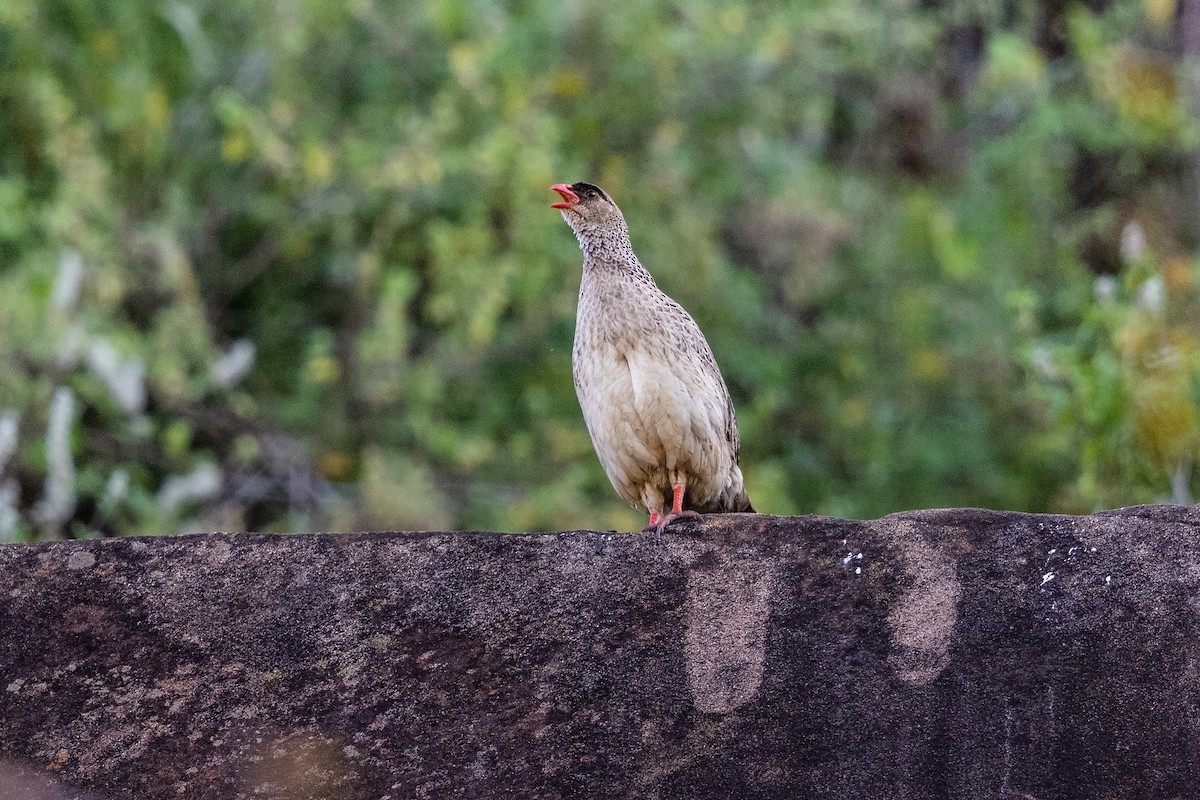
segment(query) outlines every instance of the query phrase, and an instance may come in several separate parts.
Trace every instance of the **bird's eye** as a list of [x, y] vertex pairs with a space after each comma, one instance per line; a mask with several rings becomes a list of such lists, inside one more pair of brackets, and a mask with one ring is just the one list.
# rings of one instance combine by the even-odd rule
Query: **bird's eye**
[[585, 197], [589, 199], [593, 199], [598, 196], [596, 192], [592, 190], [585, 191]]

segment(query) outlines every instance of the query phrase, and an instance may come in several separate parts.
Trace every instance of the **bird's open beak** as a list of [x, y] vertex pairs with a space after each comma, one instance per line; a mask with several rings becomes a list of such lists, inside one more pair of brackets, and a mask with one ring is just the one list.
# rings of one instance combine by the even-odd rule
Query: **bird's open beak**
[[568, 184], [556, 184], [550, 187], [553, 191], [557, 192], [563, 199], [563, 201], [552, 203], [550, 207], [557, 209], [568, 209], [572, 206], [579, 203], [580, 199]]

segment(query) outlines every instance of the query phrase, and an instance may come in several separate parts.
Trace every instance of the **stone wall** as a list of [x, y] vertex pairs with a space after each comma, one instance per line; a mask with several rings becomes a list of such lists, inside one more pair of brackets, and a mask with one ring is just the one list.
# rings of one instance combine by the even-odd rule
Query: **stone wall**
[[34, 800], [144, 798], [659, 798], [1034, 798], [1188, 798], [1200, 796], [1200, 508], [1140, 507], [1086, 517], [1041, 516], [971, 510], [919, 511], [868, 522], [732, 514], [679, 525], [663, 536], [581, 532], [543, 534], [445, 533], [326, 535], [204, 535], [0, 547], [0, 797]]

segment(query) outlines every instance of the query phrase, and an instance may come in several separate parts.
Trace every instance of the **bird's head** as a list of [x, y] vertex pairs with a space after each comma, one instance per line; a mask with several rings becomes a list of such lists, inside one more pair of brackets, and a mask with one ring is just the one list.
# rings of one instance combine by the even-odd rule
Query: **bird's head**
[[591, 184], [580, 182], [569, 185], [557, 184], [549, 187], [561, 196], [562, 200], [551, 204], [552, 208], [559, 209], [563, 217], [579, 237], [616, 232], [627, 233], [623, 215], [613, 200], [600, 188]]

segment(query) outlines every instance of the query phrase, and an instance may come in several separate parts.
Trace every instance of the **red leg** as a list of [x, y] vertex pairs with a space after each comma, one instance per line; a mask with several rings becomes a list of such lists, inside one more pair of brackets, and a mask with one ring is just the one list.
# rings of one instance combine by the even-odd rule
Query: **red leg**
[[673, 495], [672, 509], [669, 513], [664, 515], [655, 523], [653, 516], [649, 527], [653, 527], [656, 533], [662, 533], [668, 524], [678, 518], [688, 518], [701, 519], [701, 515], [697, 512], [692, 510], [683, 511], [682, 503], [685, 484], [681, 482], [672, 487]]
[[673, 487], [673, 500], [671, 514], [677, 516], [682, 513], [682, 504], [684, 485], [681, 483]]
[[656, 526], [662, 516], [660, 512], [654, 511], [650, 512], [648, 526], [646, 527], [652, 527]]

